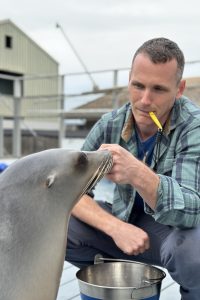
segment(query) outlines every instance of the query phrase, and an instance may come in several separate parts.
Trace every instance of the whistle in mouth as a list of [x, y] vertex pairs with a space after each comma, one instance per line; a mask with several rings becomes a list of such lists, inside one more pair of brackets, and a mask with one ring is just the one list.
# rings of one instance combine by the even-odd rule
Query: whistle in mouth
[[149, 114], [151, 118], [158, 128], [158, 129], [162, 130], [163, 129], [162, 126], [154, 112], [149, 112]]

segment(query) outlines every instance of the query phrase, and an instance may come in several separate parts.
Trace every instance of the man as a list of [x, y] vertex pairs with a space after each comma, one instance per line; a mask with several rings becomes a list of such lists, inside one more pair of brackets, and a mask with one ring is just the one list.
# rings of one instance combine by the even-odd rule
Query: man
[[[102, 202], [95, 202], [92, 198], [92, 194], [84, 195], [73, 210], [69, 226], [67, 260], [79, 267], [86, 266], [93, 263], [95, 254], [99, 253], [106, 257], [110, 257], [134, 260], [158, 265], [166, 268], [174, 279], [180, 286], [180, 292], [183, 300], [200, 300], [200, 160], [200, 109], [182, 95], [185, 87], [185, 82], [182, 78], [184, 66], [184, 56], [176, 43], [164, 38], [157, 38], [145, 42], [136, 52], [133, 58], [128, 87], [130, 99], [130, 103], [111, 113], [104, 115], [93, 128], [86, 139], [82, 150], [108, 149], [112, 152], [114, 164], [108, 178], [116, 183], [112, 205]], [[162, 131], [149, 115], [150, 111], [156, 116], [161, 125]]]

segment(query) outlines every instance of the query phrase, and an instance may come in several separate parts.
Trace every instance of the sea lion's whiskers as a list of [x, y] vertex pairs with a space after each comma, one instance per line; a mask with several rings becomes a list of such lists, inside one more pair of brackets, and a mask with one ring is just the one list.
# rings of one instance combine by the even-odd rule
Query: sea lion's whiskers
[[82, 191], [81, 196], [83, 196], [83, 195], [94, 187], [100, 179], [102, 179], [105, 174], [109, 172], [113, 165], [113, 162], [112, 157], [108, 156], [105, 160], [102, 161], [100, 165], [91, 178], [83, 190], [83, 193]]

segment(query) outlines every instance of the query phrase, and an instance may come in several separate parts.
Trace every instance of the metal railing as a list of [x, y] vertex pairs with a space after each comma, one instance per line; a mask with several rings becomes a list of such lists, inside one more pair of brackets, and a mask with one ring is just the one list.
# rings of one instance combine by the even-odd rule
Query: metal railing
[[[85, 111], [78, 111], [74, 112], [74, 108], [80, 106], [88, 101], [94, 100], [101, 96], [108, 95], [112, 98], [112, 107], [118, 107], [118, 101], [119, 95], [123, 89], [127, 86], [129, 74], [129, 68], [122, 68], [118, 69], [114, 69], [95, 71], [91, 72], [94, 79], [97, 84], [98, 88], [94, 87], [88, 79], [88, 75], [83, 72], [69, 73], [62, 75], [33, 75], [18, 77], [5, 75], [0, 73], [0, 79], [13, 81], [13, 91], [12, 95], [0, 94], [0, 157], [4, 157], [4, 132], [8, 122], [12, 123], [12, 157], [21, 157], [22, 131], [23, 127], [27, 129], [30, 133], [36, 137], [38, 128], [48, 130], [56, 130], [58, 135], [59, 145], [60, 147], [65, 134], [65, 121], [70, 118], [83, 116]], [[97, 112], [86, 109], [85, 113], [89, 118], [96, 113], [99, 116], [111, 108], [105, 106]], [[200, 62], [199, 60], [194, 62], [188, 62], [187, 65], [192, 65]], [[194, 84], [191, 88], [195, 88]]]
[[[22, 136], [21, 132], [23, 127], [28, 128], [32, 135], [36, 134], [39, 125], [45, 128], [57, 130], [58, 133], [59, 147], [65, 135], [65, 120], [71, 118], [70, 113], [73, 109], [83, 98], [88, 97], [95, 99], [101, 95], [112, 94], [114, 107], [117, 97], [123, 86], [119, 86], [120, 82], [119, 74], [125, 72], [128, 74], [128, 68], [123, 69], [94, 71], [93, 75], [98, 83], [98, 89], [94, 89], [85, 77], [85, 73], [81, 72], [65, 74], [61, 76], [53, 75], [41, 75], [17, 77], [0, 74], [0, 79], [8, 80], [13, 82], [13, 95], [4, 94], [0, 94], [0, 157], [4, 157], [4, 131], [9, 121], [13, 124], [8, 126], [12, 131], [12, 157], [21, 157], [21, 152]], [[87, 114], [94, 113], [90, 110]], [[106, 106], [102, 111], [104, 114]], [[101, 115], [100, 110], [97, 114]]]

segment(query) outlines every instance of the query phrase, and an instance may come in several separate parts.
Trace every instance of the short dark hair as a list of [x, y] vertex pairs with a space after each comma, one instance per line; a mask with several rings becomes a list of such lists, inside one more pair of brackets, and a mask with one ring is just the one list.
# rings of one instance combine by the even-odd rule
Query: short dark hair
[[137, 50], [134, 55], [132, 62], [132, 66], [137, 55], [142, 53], [147, 55], [153, 63], [165, 63], [170, 61], [174, 58], [177, 62], [177, 81], [179, 82], [181, 79], [183, 74], [185, 62], [184, 55], [183, 53], [176, 43], [166, 38], [160, 37], [162, 38], [157, 38], [151, 39], [142, 44]]

